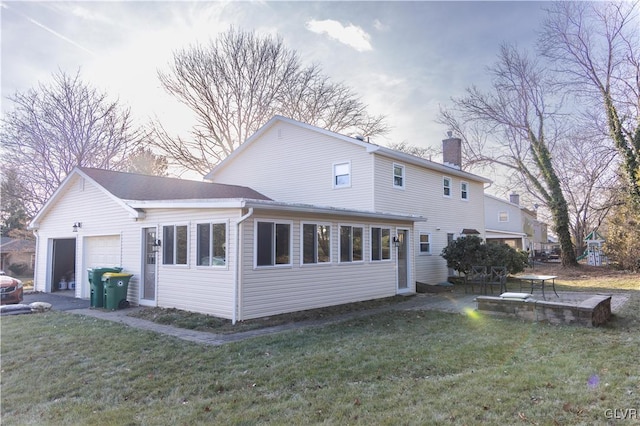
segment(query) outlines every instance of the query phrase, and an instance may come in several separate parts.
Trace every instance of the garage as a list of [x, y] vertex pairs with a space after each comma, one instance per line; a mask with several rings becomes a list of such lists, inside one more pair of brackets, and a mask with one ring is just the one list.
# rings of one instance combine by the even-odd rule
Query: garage
[[[90, 268], [101, 267], [120, 266], [122, 263], [121, 256], [120, 235], [112, 235], [110, 236], [86, 237], [84, 240], [84, 263], [85, 269], [83, 273], [86, 273], [86, 269]], [[90, 289], [87, 281], [83, 279], [86, 284], [81, 292], [80, 297], [85, 298], [90, 297]]]

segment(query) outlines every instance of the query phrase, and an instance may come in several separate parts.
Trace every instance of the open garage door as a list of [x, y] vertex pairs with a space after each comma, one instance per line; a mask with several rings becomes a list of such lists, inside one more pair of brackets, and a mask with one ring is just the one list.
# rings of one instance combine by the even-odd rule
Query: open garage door
[[51, 280], [50, 291], [53, 292], [67, 290], [70, 282], [75, 282], [76, 248], [76, 238], [71, 239], [54, 239], [51, 243], [52, 256], [51, 273]]
[[[90, 268], [107, 267], [112, 267], [121, 266], [121, 258], [120, 235], [110, 236], [88, 237], [84, 239], [84, 248], [85, 270], [81, 272], [87, 275], [86, 269]], [[80, 295], [84, 298], [90, 297], [90, 290], [88, 280], [83, 280], [86, 284], [82, 290]]]

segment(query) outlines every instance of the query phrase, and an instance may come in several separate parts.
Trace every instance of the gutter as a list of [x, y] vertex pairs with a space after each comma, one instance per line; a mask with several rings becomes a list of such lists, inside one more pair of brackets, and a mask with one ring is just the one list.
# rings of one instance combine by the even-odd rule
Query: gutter
[[234, 270], [234, 286], [233, 309], [232, 324], [235, 325], [237, 321], [238, 311], [239, 289], [239, 282], [241, 262], [240, 259], [240, 236], [241, 224], [247, 219], [252, 216], [254, 212], [254, 208], [250, 207], [247, 213], [240, 218], [236, 224], [235, 246], [236, 252], [236, 256], [235, 260], [236, 264]]

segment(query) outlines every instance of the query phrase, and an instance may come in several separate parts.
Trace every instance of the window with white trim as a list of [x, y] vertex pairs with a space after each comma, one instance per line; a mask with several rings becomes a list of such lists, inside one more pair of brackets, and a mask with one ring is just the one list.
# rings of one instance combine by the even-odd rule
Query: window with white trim
[[333, 165], [333, 187], [336, 188], [351, 187], [351, 166], [350, 162], [345, 162], [343, 163], [337, 163]]
[[354, 262], [363, 261], [363, 239], [364, 235], [363, 231], [363, 227], [343, 225], [340, 228], [340, 238], [339, 242], [340, 262]]
[[330, 225], [307, 223], [302, 224], [302, 260], [303, 264], [310, 264], [329, 263], [331, 260], [330, 252], [331, 242], [331, 229]]
[[420, 233], [419, 238], [419, 253], [422, 254], [431, 254], [431, 234], [425, 233]]
[[507, 211], [500, 211], [499, 214], [499, 222], [508, 222], [509, 220], [509, 215]]
[[451, 197], [451, 187], [452, 183], [451, 178], [447, 177], [443, 177], [443, 196], [447, 197]]
[[226, 266], [226, 238], [227, 230], [226, 223], [202, 223], [197, 225], [197, 251], [196, 266]]
[[464, 200], [468, 200], [469, 198], [468, 187], [468, 183], [466, 182], [461, 182], [460, 185], [460, 189], [461, 199]]
[[402, 165], [393, 163], [393, 185], [395, 188], [399, 188], [403, 189], [404, 188], [405, 180], [405, 167]]
[[391, 259], [391, 233], [390, 228], [371, 227], [371, 260], [376, 261], [387, 260]]
[[256, 266], [266, 266], [287, 265], [291, 264], [291, 223], [280, 223], [268, 221], [256, 221]]
[[187, 225], [167, 225], [163, 227], [163, 265], [187, 265], [188, 253], [188, 229]]

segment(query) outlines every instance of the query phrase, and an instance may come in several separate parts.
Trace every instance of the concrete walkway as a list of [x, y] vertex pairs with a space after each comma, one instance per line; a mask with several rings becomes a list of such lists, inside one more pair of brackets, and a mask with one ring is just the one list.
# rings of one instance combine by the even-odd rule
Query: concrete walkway
[[391, 310], [432, 310], [455, 313], [459, 313], [476, 309], [475, 295], [448, 293], [431, 293], [419, 294], [409, 298], [404, 302], [369, 310], [348, 313], [318, 320], [303, 321], [230, 334], [219, 334], [179, 328], [129, 316], [132, 312], [146, 308], [138, 307], [114, 311], [89, 308], [89, 301], [50, 293], [36, 293], [25, 295], [23, 304], [37, 301], [46, 302], [52, 304], [52, 309], [120, 323], [131, 327], [155, 332], [175, 337], [184, 340], [208, 345], [217, 346], [232, 342], [239, 341], [259, 336], [269, 335], [286, 331], [337, 323], [353, 318], [364, 317]]
[[[120, 323], [135, 328], [151, 331], [202, 344], [216, 346], [260, 336], [269, 335], [286, 331], [337, 323], [350, 319], [374, 315], [381, 312], [396, 310], [429, 310], [453, 313], [464, 313], [476, 310], [475, 294], [464, 294], [452, 292], [442, 293], [419, 293], [403, 302], [373, 309], [343, 314], [317, 320], [303, 321], [230, 334], [220, 334], [191, 330], [155, 323], [150, 321], [129, 316], [129, 314], [145, 308], [137, 307], [114, 311], [108, 311], [100, 309], [92, 309], [88, 300], [78, 299], [62, 295], [47, 293], [26, 294], [23, 303], [28, 303], [39, 301], [51, 303], [53, 310], [58, 310]], [[629, 296], [625, 294], [614, 294], [612, 298], [612, 313], [618, 311], [627, 300]], [[569, 298], [573, 295], [567, 294]]]

